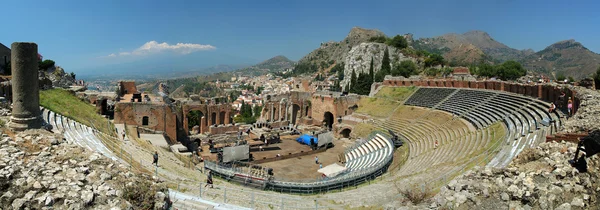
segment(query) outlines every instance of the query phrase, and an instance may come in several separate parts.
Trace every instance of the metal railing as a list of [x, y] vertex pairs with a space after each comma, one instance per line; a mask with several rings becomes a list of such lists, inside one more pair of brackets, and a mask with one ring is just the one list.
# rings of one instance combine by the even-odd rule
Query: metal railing
[[[257, 181], [263, 183], [263, 189], [286, 193], [310, 194], [319, 193], [335, 190], [341, 190], [348, 187], [355, 187], [365, 182], [368, 182], [385, 173], [391, 162], [393, 155], [389, 154], [384, 155], [388, 155], [381, 161], [374, 165], [362, 170], [343, 173], [335, 177], [325, 177], [313, 179], [295, 180], [287, 180], [280, 178], [275, 179], [269, 178]], [[205, 167], [215, 172], [217, 176], [224, 178], [227, 180], [234, 180], [236, 175], [244, 177], [252, 177], [252, 175], [247, 173], [245, 169], [218, 164], [210, 161], [205, 161]], [[389, 135], [379, 131], [375, 131], [370, 134], [367, 139], [373, 139], [377, 135], [383, 136], [389, 146], [393, 147], [393, 142], [389, 139]], [[248, 184], [248, 179], [238, 179], [238, 181], [243, 181], [243, 184]], [[352, 147], [354, 149], [363, 144], [357, 144]], [[391, 152], [395, 148], [389, 148]], [[346, 150], [347, 153], [352, 150]]]

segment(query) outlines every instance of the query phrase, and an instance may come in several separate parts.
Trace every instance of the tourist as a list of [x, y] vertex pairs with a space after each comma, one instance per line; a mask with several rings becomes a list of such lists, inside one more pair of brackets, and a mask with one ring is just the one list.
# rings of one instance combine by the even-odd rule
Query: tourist
[[263, 148], [261, 144], [259, 147], [259, 151], [263, 151]]
[[277, 154], [276, 157], [281, 157], [281, 155], [279, 154]]
[[156, 150], [153, 156], [153, 164], [155, 164], [155, 166], [158, 166], [158, 153]]
[[567, 105], [568, 111], [568, 117], [571, 117], [572, 115], [573, 101], [572, 102], [571, 97], [569, 97], [568, 102], [568, 107]]
[[438, 140], [436, 140], [434, 145], [434, 149], [436, 149], [438, 146]]
[[322, 169], [322, 164], [319, 164], [319, 168]]
[[555, 111], [556, 107], [554, 103], [552, 102], [551, 101], [550, 107], [548, 111], [550, 113], [556, 112]]
[[126, 130], [122, 130], [121, 134], [122, 132], [122, 139], [125, 140], [125, 134], [126, 136], [125, 131]]
[[319, 164], [319, 161], [318, 156], [315, 156], [315, 163], [318, 164]]
[[204, 187], [206, 188], [209, 184], [210, 185], [212, 189], [213, 187], [212, 172], [211, 170], [208, 170], [208, 172], [206, 184]]

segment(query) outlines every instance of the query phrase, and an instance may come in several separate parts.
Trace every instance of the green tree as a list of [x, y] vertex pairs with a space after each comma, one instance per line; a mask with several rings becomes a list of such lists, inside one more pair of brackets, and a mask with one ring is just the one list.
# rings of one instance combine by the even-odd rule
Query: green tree
[[411, 76], [411, 75], [415, 75], [418, 74], [417, 70], [417, 66], [413, 62], [409, 60], [405, 60], [396, 65], [395, 66], [391, 73], [394, 76], [402, 76], [407, 78]]
[[264, 107], [260, 106], [257, 105], [253, 107], [253, 114], [255, 118], [256, 118], [260, 117], [262, 110], [262, 108]]
[[526, 75], [526, 69], [523, 68], [520, 63], [511, 60], [503, 63], [497, 67], [497, 73], [499, 77], [503, 80], [514, 80], [518, 78]]
[[11, 63], [9, 60], [4, 67], [4, 74], [7, 75], [12, 75]]
[[338, 80], [344, 80], [344, 63], [339, 63], [335, 65], [332, 69], [333, 72], [334, 70], [337, 74]]
[[375, 36], [377, 37], [372, 37], [368, 40], [371, 42], [381, 43], [385, 43], [387, 40], [388, 39], [384, 36]]
[[76, 78], [76, 74], [73, 72], [71, 72], [70, 75], [74, 80]]
[[358, 77], [356, 84], [352, 86], [352, 90], [351, 93], [355, 93], [361, 95], [368, 95], [370, 91], [370, 89], [372, 82], [370, 82], [369, 75], [364, 73], [361, 73]]
[[357, 76], [354, 69], [353, 70], [351, 74], [351, 78], [349, 88], [349, 90], [347, 91], [351, 92], [352, 91], [354, 86], [356, 85], [357, 81]]
[[384, 53], [382, 60], [381, 68], [375, 75], [374, 81], [377, 82], [383, 82], [385, 76], [391, 74], [391, 68], [390, 63], [389, 52], [387, 48], [385, 48]]
[[425, 59], [424, 64], [425, 62], [425, 67], [430, 67], [440, 65], [444, 66], [445, 62], [443, 56], [442, 56], [439, 54], [431, 54]]
[[428, 68], [424, 71], [425, 75], [430, 76], [437, 76], [440, 72], [441, 71], [435, 68]]
[[560, 73], [559, 73], [556, 78], [558, 81], [563, 81], [567, 78], [566, 77], [564, 74]]
[[569, 76], [568, 79], [569, 82], [571, 83], [575, 82], [575, 79], [571, 76]]
[[47, 59], [49, 60], [46, 60], [39, 62], [39, 66], [38, 64], [39, 70], [45, 70], [49, 68], [54, 66], [55, 65], [55, 61], [51, 60]]
[[403, 49], [407, 47], [408, 47], [408, 43], [406, 39], [402, 36], [401, 35], [397, 35], [392, 38], [393, 39], [388, 40], [387, 44], [391, 46], [393, 46], [399, 49]]

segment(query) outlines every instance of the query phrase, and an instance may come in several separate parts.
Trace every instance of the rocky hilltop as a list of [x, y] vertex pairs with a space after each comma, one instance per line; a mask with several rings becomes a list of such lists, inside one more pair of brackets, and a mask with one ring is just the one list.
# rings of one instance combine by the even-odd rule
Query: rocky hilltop
[[459, 63], [470, 63], [483, 61], [490, 62], [503, 62], [509, 60], [518, 60], [526, 56], [535, 53], [531, 50], [519, 50], [511, 48], [495, 40], [486, 32], [475, 30], [460, 34], [451, 33], [436, 37], [428, 38], [421, 38], [414, 43], [415, 49], [425, 50], [443, 55], [447, 61]]
[[560, 41], [549, 46], [543, 50], [523, 58], [521, 62], [527, 69], [554, 75], [558, 75], [571, 76], [578, 79], [586, 77], [595, 73], [598, 67], [600, 67], [600, 54], [596, 54], [585, 47], [582, 44], [571, 39], [571, 40]]
[[295, 62], [282, 55], [279, 55], [250, 67], [240, 69], [235, 72], [240, 72], [252, 75], [263, 75], [269, 73], [280, 71], [282, 71], [286, 69], [292, 68], [295, 63]]
[[360, 75], [362, 73], [368, 74], [369, 72], [371, 60], [373, 60], [375, 73], [381, 69], [381, 65], [384, 54], [385, 49], [387, 48], [389, 53], [390, 58], [390, 62], [391, 68], [395, 64], [405, 60], [410, 60], [416, 63], [418, 62], [418, 59], [411, 57], [405, 56], [402, 51], [394, 47], [385, 44], [379, 43], [362, 43], [353, 47], [346, 55], [344, 62], [344, 79], [341, 83], [344, 87], [350, 80], [352, 72], [355, 71], [356, 75]]
[[68, 88], [76, 83], [76, 81], [74, 77], [70, 74], [65, 72], [63, 68], [59, 66], [52, 66], [47, 69], [39, 71], [39, 79], [42, 86], [53, 87]]
[[318, 64], [325, 62], [334, 61], [338, 63], [345, 61], [347, 53], [355, 46], [362, 43], [368, 42], [370, 38], [374, 37], [385, 36], [385, 34], [378, 30], [370, 29], [366, 29], [358, 27], [353, 27], [350, 31], [344, 40], [337, 42], [330, 41], [330, 42], [321, 43], [320, 47], [306, 55], [298, 61], [299, 63], [306, 62]]
[[70, 142], [64, 142], [61, 135], [51, 133], [44, 130], [29, 130], [12, 136], [3, 133], [0, 142], [0, 208], [13, 209], [161, 209], [168, 207], [169, 202], [165, 193], [167, 188], [151, 181], [153, 179], [147, 175], [133, 173], [128, 166], [106, 158], [98, 153], [94, 153]]

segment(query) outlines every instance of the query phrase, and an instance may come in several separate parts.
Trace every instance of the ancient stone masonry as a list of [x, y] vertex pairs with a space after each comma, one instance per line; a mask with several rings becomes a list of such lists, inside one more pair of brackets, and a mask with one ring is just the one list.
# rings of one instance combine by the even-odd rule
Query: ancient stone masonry
[[12, 73], [13, 106], [11, 120], [9, 127], [12, 129], [19, 131], [35, 128], [40, 128], [42, 123], [42, 119], [40, 115], [39, 100], [38, 71], [38, 48], [36, 43], [30, 43], [16, 42], [11, 45], [12, 51], [11, 57]]
[[[232, 131], [237, 131], [236, 127], [233, 125], [233, 119], [232, 121], [233, 113], [233, 107], [229, 104], [212, 104], [196, 102], [191, 102], [193, 103], [182, 104], [183, 116], [183, 126], [186, 133], [189, 133], [189, 116], [188, 116], [191, 111], [200, 111], [199, 128], [199, 133], [211, 132], [212, 134]], [[230, 129], [215, 129], [219, 125], [223, 125], [228, 126], [233, 128]]]
[[346, 95], [342, 96], [340, 92], [321, 92], [317, 93], [299, 92], [293, 91], [287, 94], [283, 94], [267, 97], [262, 113], [261, 119], [272, 123], [277, 122], [288, 122], [294, 125], [302, 124], [309, 125], [326, 126], [334, 131], [339, 123], [338, 118], [352, 114], [359, 100], [359, 95]]

